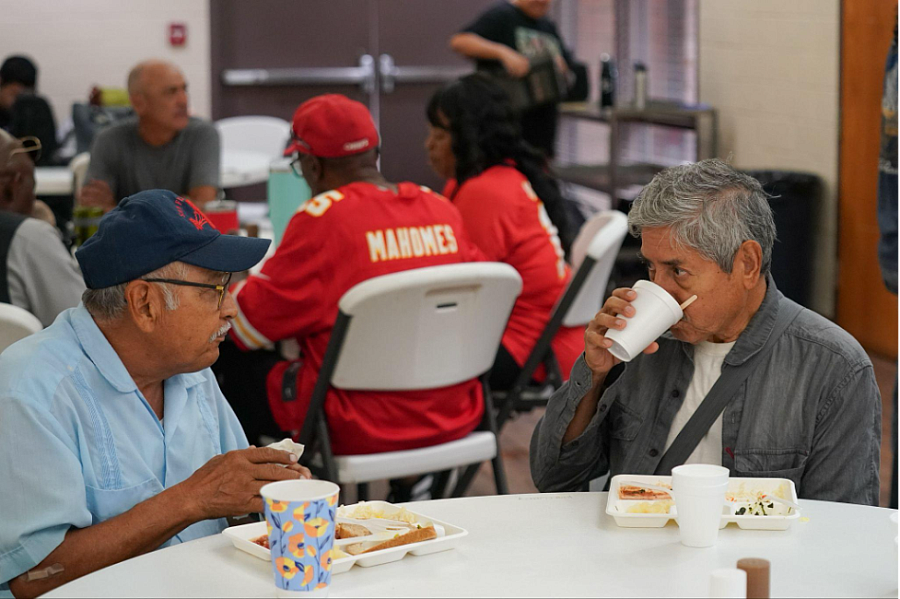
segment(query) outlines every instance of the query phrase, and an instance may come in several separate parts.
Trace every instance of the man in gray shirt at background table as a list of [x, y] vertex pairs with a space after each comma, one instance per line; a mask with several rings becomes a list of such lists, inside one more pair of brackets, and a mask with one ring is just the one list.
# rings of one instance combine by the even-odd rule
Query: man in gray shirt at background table
[[123, 198], [147, 189], [165, 189], [188, 197], [200, 208], [216, 198], [219, 184], [220, 143], [218, 133], [211, 123], [189, 116], [187, 85], [181, 72], [172, 64], [155, 59], [139, 63], [129, 74], [128, 83], [129, 95], [137, 117], [110, 126], [99, 133], [92, 146], [90, 163], [85, 184], [79, 195], [79, 204], [86, 206], [98, 206], [108, 212]]
[[[736, 392], [718, 393], [728, 403], [708, 430], [694, 429], [704, 435], [683, 463], [708, 463], [728, 467], [732, 476], [788, 478], [794, 481], [800, 498], [878, 505], [881, 426], [881, 400], [870, 359], [854, 338], [835, 324], [789, 300], [778, 291], [769, 272], [776, 228], [761, 184], [717, 159], [662, 170], [640, 193], [628, 216], [631, 233], [640, 237], [650, 279], [681, 303], [696, 294], [699, 298], [684, 311], [684, 318], [627, 365], [612, 356], [605, 334], [609, 328], [623, 329], [635, 311], [633, 289], [616, 289], [586, 330], [584, 355], [575, 363], [569, 381], [553, 395], [532, 437], [530, 458], [533, 479], [541, 492], [577, 490], [604, 474], [666, 474], [664, 455], [720, 378], [738, 384]], [[743, 382], [736, 373], [749, 373]]]

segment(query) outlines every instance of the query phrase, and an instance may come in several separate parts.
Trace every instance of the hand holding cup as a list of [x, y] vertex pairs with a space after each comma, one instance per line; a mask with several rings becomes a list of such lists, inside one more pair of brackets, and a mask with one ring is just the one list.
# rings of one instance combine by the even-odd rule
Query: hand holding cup
[[[585, 359], [589, 368], [595, 373], [604, 375], [622, 361], [609, 352], [609, 348], [613, 345], [613, 341], [606, 336], [609, 330], [623, 330], [627, 325], [627, 319], [633, 317], [637, 311], [631, 303], [637, 298], [637, 293], [631, 288], [619, 288], [614, 290], [601, 309], [589, 324], [585, 333]], [[652, 354], [660, 348], [655, 341], [644, 349], [643, 353]]]
[[263, 501], [260, 491], [263, 486], [273, 481], [308, 479], [311, 475], [308, 469], [298, 464], [296, 456], [290, 452], [266, 447], [262, 448], [251, 447], [246, 449], [232, 451], [214, 457], [200, 468], [190, 477], [180, 484], [186, 500], [193, 508], [197, 520], [243, 515], [252, 512], [263, 512]]

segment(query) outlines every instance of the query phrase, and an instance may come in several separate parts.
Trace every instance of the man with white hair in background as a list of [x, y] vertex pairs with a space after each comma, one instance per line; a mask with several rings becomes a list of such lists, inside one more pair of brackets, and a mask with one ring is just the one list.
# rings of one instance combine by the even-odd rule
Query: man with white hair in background
[[91, 161], [78, 202], [86, 206], [99, 206], [108, 212], [123, 198], [147, 189], [166, 189], [189, 198], [202, 209], [206, 203], [215, 199], [219, 184], [220, 142], [217, 130], [211, 123], [189, 116], [187, 84], [181, 71], [171, 63], [158, 60], [147, 60], [134, 67], [128, 77], [128, 91], [136, 116], [110, 126], [98, 133], [91, 148]]
[[249, 448], [243, 431], [210, 370], [237, 309], [226, 289], [232, 272], [246, 270], [262, 258], [270, 241], [219, 234], [189, 200], [159, 189], [132, 195], [102, 219], [98, 232], [76, 252], [88, 288], [80, 305], [63, 313], [50, 327], [9, 347], [0, 358], [0, 590], [33, 597], [88, 573], [157, 548], [222, 532], [227, 518], [263, 510], [259, 489], [268, 482], [310, 476], [291, 453], [269, 448]]
[[616, 289], [585, 331], [585, 352], [573, 368], [570, 380], [554, 394], [531, 440], [532, 477], [540, 491], [576, 490], [604, 474], [669, 474], [672, 467], [688, 462], [726, 466], [733, 476], [793, 479], [801, 498], [878, 505], [881, 422], [881, 400], [870, 359], [853, 337], [835, 324], [782, 296], [769, 273], [776, 230], [770, 207], [759, 182], [717, 159], [662, 170], [641, 192], [628, 215], [630, 231], [642, 240], [641, 252], [651, 279], [681, 303], [697, 295], [678, 323], [626, 365], [608, 351], [613, 342], [604, 336], [610, 328], [624, 330], [635, 313], [633, 289]]

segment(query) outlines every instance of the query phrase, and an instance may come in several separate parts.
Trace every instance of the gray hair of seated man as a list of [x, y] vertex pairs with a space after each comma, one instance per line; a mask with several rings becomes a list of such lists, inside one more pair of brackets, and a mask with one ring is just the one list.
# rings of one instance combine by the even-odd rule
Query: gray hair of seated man
[[762, 249], [761, 275], [770, 271], [776, 229], [767, 194], [756, 179], [738, 171], [720, 159], [709, 159], [694, 163], [670, 167], [658, 173], [636, 198], [628, 215], [629, 232], [637, 238], [645, 228], [670, 227], [676, 247], [687, 247], [695, 250], [702, 256], [715, 262], [726, 273], [731, 273], [736, 253], [744, 242], [750, 240], [758, 242]]
[[[112, 286], [98, 289], [86, 289], [81, 298], [85, 307], [94, 318], [101, 321], [115, 320], [123, 315], [127, 305], [125, 294], [127, 282]], [[140, 278], [162, 278], [185, 279], [187, 272], [187, 264], [180, 262], [174, 262], [144, 275]], [[172, 311], [179, 307], [179, 297], [168, 284], [158, 283], [162, 289], [167, 310]]]

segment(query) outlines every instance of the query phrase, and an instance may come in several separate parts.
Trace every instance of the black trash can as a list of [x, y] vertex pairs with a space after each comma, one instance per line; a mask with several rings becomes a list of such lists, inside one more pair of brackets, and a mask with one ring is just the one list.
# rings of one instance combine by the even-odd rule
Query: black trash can
[[769, 196], [770, 205], [773, 210], [777, 236], [773, 251], [771, 272], [778, 288], [786, 296], [809, 309], [811, 302], [814, 247], [812, 238], [814, 216], [823, 194], [823, 182], [817, 175], [790, 171], [762, 170], [744, 171], [759, 181]]

